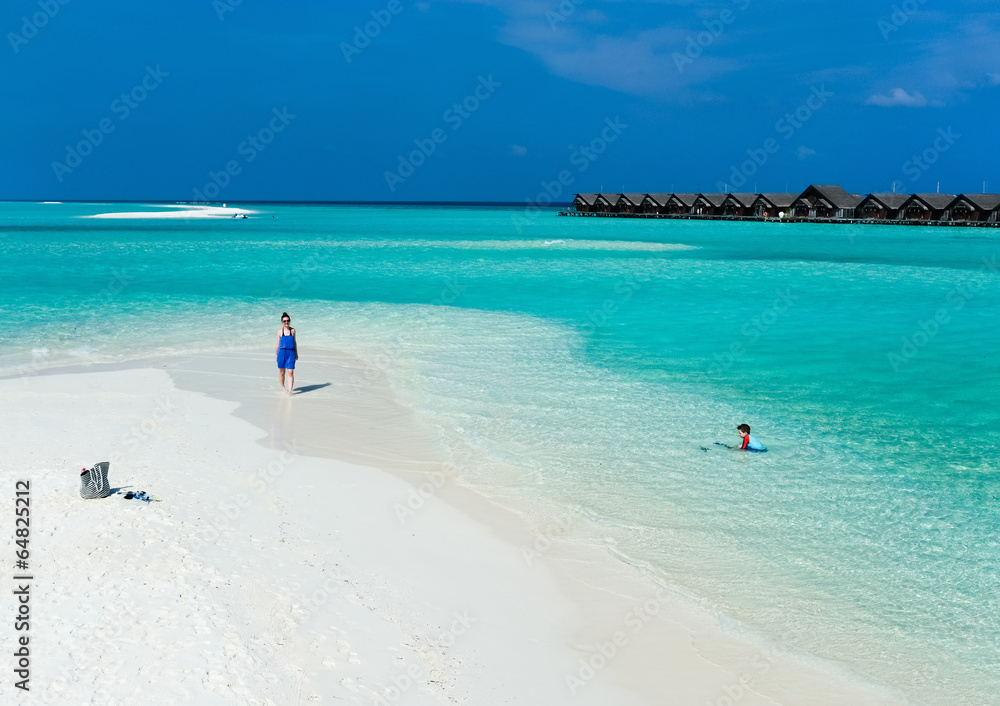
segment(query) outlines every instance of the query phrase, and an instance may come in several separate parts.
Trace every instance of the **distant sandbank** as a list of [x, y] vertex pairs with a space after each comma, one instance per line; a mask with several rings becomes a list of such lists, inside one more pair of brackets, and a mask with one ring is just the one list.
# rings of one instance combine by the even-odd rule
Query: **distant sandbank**
[[152, 204], [157, 208], [172, 209], [161, 211], [113, 212], [84, 216], [80, 218], [111, 219], [180, 219], [203, 218], [231, 218], [235, 215], [249, 215], [259, 213], [258, 211], [240, 208], [196, 205], [192, 204], [174, 205], [168, 205]]

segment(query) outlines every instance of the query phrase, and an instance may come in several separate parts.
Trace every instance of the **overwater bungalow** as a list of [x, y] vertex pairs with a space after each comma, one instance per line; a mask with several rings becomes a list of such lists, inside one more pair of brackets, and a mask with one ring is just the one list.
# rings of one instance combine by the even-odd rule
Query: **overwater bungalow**
[[625, 213], [632, 214], [641, 212], [641, 205], [646, 195], [641, 193], [625, 193], [620, 194], [616, 205], [616, 211], [619, 213]]
[[696, 198], [699, 194], [689, 193], [673, 193], [668, 201], [667, 208], [667, 213], [673, 215], [690, 214]]
[[730, 217], [739, 217], [751, 215], [751, 207], [758, 195], [753, 193], [728, 193], [721, 206], [721, 214]]
[[914, 194], [909, 196], [900, 207], [900, 219], [911, 221], [929, 221], [948, 220], [947, 212], [949, 205], [956, 199], [954, 194], [926, 193], [924, 194]]
[[764, 193], [758, 195], [750, 207], [750, 212], [753, 216], [768, 218], [776, 218], [782, 213], [788, 214], [791, 210], [791, 205], [799, 195], [788, 193]]
[[863, 198], [858, 194], [850, 194], [841, 187], [836, 185], [811, 185], [799, 195], [791, 205], [792, 215], [798, 218], [825, 218], [851, 219], [855, 217], [855, 210]]
[[590, 213], [594, 211], [595, 204], [598, 194], [594, 193], [580, 193], [574, 198], [573, 205], [575, 209], [578, 213]]
[[1000, 221], [1000, 194], [960, 194], [947, 207], [949, 219], [953, 221], [972, 222], [993, 222]]
[[722, 193], [702, 193], [697, 195], [692, 206], [692, 213], [696, 215], [715, 216], [722, 215], [722, 206], [728, 194]]
[[900, 208], [910, 196], [906, 194], [888, 193], [872, 193], [865, 197], [859, 204], [855, 210], [856, 218], [870, 220], [895, 220], [899, 218]]
[[593, 212], [598, 213], [615, 213], [620, 194], [613, 194], [601, 193], [597, 195], [593, 208]]
[[835, 185], [811, 185], [800, 194], [779, 193], [579, 193], [574, 195], [572, 207], [559, 215], [587, 215], [633, 217], [760, 219], [776, 219], [783, 212], [785, 220], [835, 223], [846, 223], [862, 221], [913, 225], [928, 223], [970, 226], [1000, 227], [1000, 194], [917, 194], [871, 193], [862, 198]]
[[644, 198], [642, 204], [642, 212], [646, 214], [667, 214], [669, 201], [672, 194], [668, 193], [648, 193]]

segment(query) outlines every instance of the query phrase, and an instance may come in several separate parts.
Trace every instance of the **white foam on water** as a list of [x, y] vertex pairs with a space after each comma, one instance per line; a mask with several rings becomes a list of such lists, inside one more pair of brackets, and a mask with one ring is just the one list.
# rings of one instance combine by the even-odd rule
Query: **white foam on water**
[[[476, 250], [499, 251], [539, 250], [570, 251], [649, 252], [666, 252], [696, 250], [697, 246], [673, 243], [615, 240], [524, 240], [434, 240], [412, 239], [388, 240], [367, 239], [359, 240], [306, 241], [293, 243], [297, 246], [311, 246], [323, 249], [379, 250], [411, 250], [415, 249], [438, 250]], [[282, 246], [290, 245], [286, 241], [282, 241]]]

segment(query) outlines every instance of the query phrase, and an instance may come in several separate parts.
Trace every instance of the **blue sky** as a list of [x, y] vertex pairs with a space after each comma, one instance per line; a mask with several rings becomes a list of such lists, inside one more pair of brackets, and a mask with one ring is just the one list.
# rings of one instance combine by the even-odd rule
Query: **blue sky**
[[995, 126], [1000, 100], [1000, 6], [984, 0], [826, 1], [796, 0], [641, 1], [617, 0], [383, 0], [331, 2], [204, 0], [87, 3], [80, 0], [8, 0], [0, 14], [0, 71], [3, 81], [0, 199], [253, 200], [524, 200], [546, 192], [615, 191], [799, 191], [809, 183], [838, 183], [852, 191], [936, 191], [1000, 190], [1000, 145]]

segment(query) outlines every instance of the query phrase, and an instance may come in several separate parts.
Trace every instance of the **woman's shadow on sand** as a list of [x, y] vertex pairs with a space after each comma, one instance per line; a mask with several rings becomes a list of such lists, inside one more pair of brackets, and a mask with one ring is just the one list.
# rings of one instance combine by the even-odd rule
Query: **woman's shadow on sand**
[[299, 395], [311, 392], [328, 387], [332, 385], [332, 383], [328, 382], [327, 383], [317, 384], [304, 386], [296, 388], [293, 393]]

